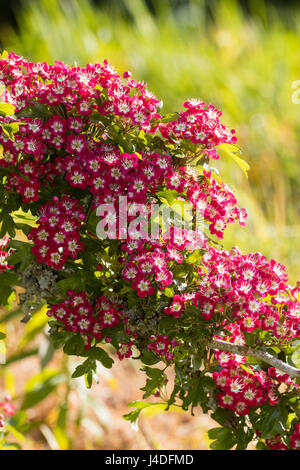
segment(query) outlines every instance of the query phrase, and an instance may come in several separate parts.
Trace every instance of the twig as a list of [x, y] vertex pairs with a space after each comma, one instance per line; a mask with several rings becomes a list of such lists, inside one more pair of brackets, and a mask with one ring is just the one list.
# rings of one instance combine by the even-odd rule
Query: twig
[[275, 357], [269, 353], [258, 349], [254, 349], [249, 347], [245, 345], [239, 345], [227, 342], [220, 340], [213, 340], [206, 343], [206, 346], [211, 349], [223, 350], [227, 352], [245, 356], [251, 356], [264, 362], [274, 367], [280, 371], [294, 377], [300, 378], [300, 369], [292, 366]]

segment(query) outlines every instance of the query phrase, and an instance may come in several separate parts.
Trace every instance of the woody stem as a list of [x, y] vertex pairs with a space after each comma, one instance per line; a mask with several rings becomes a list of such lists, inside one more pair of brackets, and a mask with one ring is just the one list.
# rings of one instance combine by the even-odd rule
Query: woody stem
[[245, 356], [250, 356], [260, 360], [274, 367], [280, 371], [289, 375], [293, 377], [300, 378], [300, 369], [299, 369], [288, 364], [279, 359], [266, 351], [251, 348], [246, 345], [239, 345], [227, 342], [220, 340], [212, 340], [206, 343], [207, 348], [221, 350], [232, 353]]

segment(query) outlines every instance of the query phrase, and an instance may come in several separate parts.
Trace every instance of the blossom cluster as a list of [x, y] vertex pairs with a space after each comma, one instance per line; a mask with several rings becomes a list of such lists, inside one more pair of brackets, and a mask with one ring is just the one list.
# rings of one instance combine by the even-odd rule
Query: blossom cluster
[[[52, 65], [45, 63], [33, 63], [12, 53], [0, 61], [0, 79], [9, 90], [7, 94], [7, 101], [13, 103], [17, 111], [22, 110], [32, 104], [33, 100], [51, 106], [58, 106], [63, 104], [68, 112], [75, 106], [79, 115], [88, 116], [95, 110], [104, 114], [113, 113], [118, 116], [123, 116], [127, 118], [133, 123], [143, 126], [147, 126], [152, 118], [158, 118], [157, 109], [159, 102], [146, 88], [145, 84], [134, 80], [130, 78], [124, 83], [121, 78], [105, 60], [102, 66], [98, 64], [89, 64], [83, 68], [77, 66], [71, 67], [57, 61]], [[105, 98], [101, 93], [101, 88], [106, 90]]]
[[264, 405], [267, 401], [271, 404], [277, 403], [277, 399], [275, 393], [276, 388], [275, 388], [273, 383], [264, 371], [257, 372], [249, 368], [249, 372], [236, 365], [228, 368], [224, 368], [219, 372], [214, 372], [213, 377], [220, 392], [218, 393], [217, 398], [220, 407], [230, 409], [238, 415], [248, 415], [251, 408], [260, 407]]
[[112, 328], [119, 323], [122, 317], [122, 313], [118, 308], [117, 304], [102, 296], [98, 298], [95, 305], [88, 299], [87, 295], [84, 291], [78, 292], [71, 290], [67, 292], [68, 296], [64, 301], [54, 305], [48, 310], [47, 315], [52, 316], [62, 324], [63, 324], [66, 330], [81, 334], [85, 341], [85, 347], [89, 349], [93, 339], [98, 341], [102, 339], [102, 330], [105, 328]]
[[14, 250], [11, 248], [8, 249], [9, 239], [6, 235], [5, 237], [1, 238], [0, 241], [0, 271], [2, 271], [9, 270], [13, 268], [13, 265], [9, 265], [7, 259], [12, 253]]
[[132, 349], [133, 342], [131, 341], [127, 341], [129, 342], [121, 342], [117, 351], [117, 353], [119, 360], [124, 360], [122, 359], [127, 358], [131, 357], [133, 352]]
[[[290, 289], [287, 283], [287, 277], [284, 266], [273, 260], [269, 260], [260, 253], [248, 254], [242, 254], [235, 246], [231, 251], [219, 250], [206, 244], [206, 251], [202, 258], [202, 266], [198, 271], [201, 277], [198, 290], [188, 297], [199, 310], [205, 320], [213, 319], [215, 313], [221, 313], [225, 319], [227, 313], [238, 328], [240, 332], [251, 332], [258, 328], [269, 332], [276, 338], [281, 340], [294, 338], [300, 336], [300, 304], [297, 298], [299, 289]], [[234, 334], [231, 341], [234, 341]]]
[[65, 194], [60, 200], [57, 196], [53, 196], [52, 201], [49, 201], [39, 208], [40, 212], [40, 216], [37, 222], [38, 227], [34, 227], [27, 237], [35, 243], [31, 251], [36, 255], [37, 262], [46, 264], [58, 270], [61, 269], [69, 257], [75, 259], [80, 251], [83, 251], [84, 246], [80, 239], [79, 229], [82, 222], [86, 216], [82, 206], [78, 204], [77, 200]]
[[223, 143], [236, 143], [235, 130], [226, 128], [220, 121], [221, 111], [217, 109], [212, 105], [208, 105], [202, 101], [193, 99], [185, 102], [184, 106], [187, 110], [178, 114], [177, 120], [171, 121], [167, 123], [163, 123], [159, 125], [159, 129], [162, 135], [172, 141], [177, 141], [182, 139], [189, 140], [195, 144], [201, 144], [206, 150], [206, 154], [210, 157], [216, 159], [220, 158], [215, 147]]
[[[188, 110], [180, 114], [179, 122], [160, 123], [157, 108], [159, 103], [143, 83], [137, 82], [126, 75], [128, 79], [124, 81], [106, 61], [103, 65], [90, 64], [85, 67], [70, 67], [59, 62], [52, 65], [45, 63], [34, 64], [12, 53], [0, 60], [0, 81], [7, 87], [2, 98], [14, 105], [22, 120], [19, 131], [13, 142], [4, 132], [0, 133], [0, 143], [3, 147], [3, 157], [0, 161], [0, 165], [9, 170], [6, 186], [6, 190], [13, 190], [21, 196], [23, 205], [38, 201], [45, 188], [56, 185], [55, 178], [61, 174], [72, 188], [88, 191], [93, 197], [92, 209], [103, 203], [116, 202], [119, 195], [126, 195], [132, 203], [147, 203], [149, 190], [153, 195], [159, 186], [185, 193], [192, 198], [196, 208], [202, 210], [210, 225], [211, 232], [221, 238], [227, 225], [237, 219], [242, 224], [246, 214], [244, 209], [236, 208], [237, 201], [228, 186], [218, 184], [211, 174], [206, 174], [203, 182], [199, 182], [197, 174], [186, 171], [183, 166], [178, 170], [174, 168], [171, 156], [165, 152], [149, 151], [126, 153], [116, 145], [110, 133], [110, 125], [118, 118], [125, 131], [136, 128], [154, 132], [149, 122], [154, 118], [159, 121], [155, 132], [178, 131], [180, 121], [185, 121], [185, 139], [190, 134], [195, 136], [201, 127], [206, 136], [201, 145], [210, 153], [219, 143], [231, 141], [219, 119], [220, 112], [212, 106], [207, 106], [203, 103], [195, 105], [190, 102], [184, 103]], [[27, 107], [44, 106], [44, 118], [26, 115]], [[95, 125], [103, 127], [101, 133], [95, 137]], [[101, 124], [101, 119], [109, 119], [108, 124]]]
[[249, 414], [249, 407], [260, 407], [267, 402], [271, 405], [278, 403], [279, 399], [278, 387], [283, 383], [292, 388], [298, 388], [297, 384], [288, 374], [281, 372], [273, 367], [269, 367], [266, 373], [262, 370], [258, 371], [248, 364], [243, 367], [246, 362], [246, 357], [233, 354], [222, 351], [216, 350], [215, 355], [221, 367], [220, 371], [212, 373], [217, 386], [221, 391], [217, 398], [221, 407], [228, 408], [240, 415]]
[[204, 220], [208, 222], [210, 232], [219, 238], [223, 238], [223, 234], [228, 224], [238, 220], [240, 225], [244, 226], [247, 213], [245, 209], [237, 207], [237, 202], [236, 198], [228, 186], [223, 183], [217, 181], [212, 175], [212, 173], [204, 170], [203, 173], [203, 179], [200, 184], [195, 181], [191, 181], [187, 191], [188, 200], [192, 203], [196, 210], [200, 212], [203, 216]]
[[150, 339], [150, 343], [147, 345], [147, 349], [156, 353], [157, 355], [165, 357], [166, 361], [171, 361], [174, 357], [173, 349], [182, 344], [178, 341], [174, 339], [169, 340], [166, 335], [161, 335], [157, 334], [159, 335], [151, 335], [149, 339]]
[[0, 402], [0, 408], [3, 413], [0, 414], [0, 428], [2, 428], [5, 424], [5, 416], [12, 416], [15, 414], [16, 410], [16, 406], [12, 403], [12, 399], [10, 395], [6, 395], [3, 400], [3, 401]]
[[292, 433], [290, 437], [290, 441], [292, 448], [300, 450], [300, 422], [297, 422], [295, 426], [294, 432]]
[[[194, 234], [187, 230], [171, 227], [167, 238], [162, 237], [160, 239], [143, 242], [142, 240], [129, 240], [122, 244], [122, 250], [127, 254], [122, 259], [125, 265], [122, 271], [122, 276], [124, 280], [131, 283], [131, 287], [136, 291], [139, 297], [151, 296], [156, 292], [156, 288], [164, 289], [173, 283], [173, 277], [172, 266], [174, 269], [174, 264], [180, 264], [183, 260], [183, 256], [186, 252], [193, 242]], [[199, 243], [204, 242], [202, 234], [198, 234], [197, 241]]]

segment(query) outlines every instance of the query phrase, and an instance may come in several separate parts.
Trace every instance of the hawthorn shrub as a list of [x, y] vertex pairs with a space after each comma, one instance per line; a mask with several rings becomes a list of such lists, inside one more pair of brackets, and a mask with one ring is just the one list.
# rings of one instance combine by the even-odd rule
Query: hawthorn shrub
[[[85, 360], [74, 370], [73, 377], [85, 376], [87, 387], [92, 387], [98, 361], [110, 369], [115, 357], [140, 359], [146, 378], [144, 397], [156, 396], [161, 401], [129, 403], [135, 409], [123, 417], [134, 423], [144, 407], [164, 404], [166, 411], [172, 404], [191, 411], [199, 406], [220, 425], [209, 431], [212, 449], [246, 449], [250, 442], [256, 442], [256, 449], [300, 449], [299, 359], [300, 319], [299, 287], [289, 286], [285, 266], [258, 253], [243, 254], [236, 246], [227, 252], [220, 244], [225, 228], [232, 223], [245, 224], [246, 210], [238, 207], [236, 196], [211, 165], [226, 150], [245, 172], [249, 167], [241, 158], [234, 131], [227, 128], [221, 121], [221, 112], [200, 100], [187, 100], [183, 112], [161, 115], [161, 103], [147, 88], [145, 83], [135, 81], [127, 71], [120, 77], [108, 63], [71, 67], [57, 61], [54, 65], [30, 62], [12, 53], [4, 53], [0, 60], [0, 149], [1, 203], [0, 304], [10, 306], [17, 286], [24, 288], [17, 298], [26, 322], [43, 305], [48, 305], [49, 335], [54, 347]], [[169, 396], [166, 396], [167, 368], [173, 368], [175, 377]]]

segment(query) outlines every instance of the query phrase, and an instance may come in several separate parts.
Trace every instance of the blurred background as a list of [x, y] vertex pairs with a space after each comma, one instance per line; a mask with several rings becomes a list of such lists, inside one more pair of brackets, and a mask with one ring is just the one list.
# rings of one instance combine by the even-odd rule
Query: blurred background
[[[17, 53], [33, 61], [62, 61], [71, 65], [108, 60], [120, 74], [129, 69], [135, 79], [145, 81], [156, 96], [163, 100], [163, 112], [181, 111], [183, 100], [197, 96], [223, 110], [223, 123], [236, 130], [239, 144], [250, 166], [249, 179], [226, 156], [213, 164], [235, 191], [240, 205], [246, 208], [249, 214], [247, 226], [243, 229], [235, 225], [228, 229], [224, 241], [226, 248], [237, 245], [245, 252], [258, 251], [286, 265], [291, 284], [300, 279], [300, 107], [297, 81], [300, 77], [300, 6], [298, 1], [230, 0], [30, 0], [0, 1], [0, 48]], [[13, 310], [1, 316], [0, 325], [8, 335], [7, 364], [0, 369], [2, 386], [19, 401], [21, 409], [12, 424], [15, 439], [25, 448], [168, 449], [208, 449], [207, 429], [213, 426], [212, 420], [200, 413], [192, 418], [186, 413], [172, 411], [167, 413], [158, 412], [141, 416], [139, 430], [134, 430], [120, 416], [128, 411], [127, 402], [141, 398], [140, 386], [144, 383], [136, 361], [116, 364], [110, 372], [99, 370], [100, 383], [87, 392], [82, 382], [69, 379], [76, 364], [52, 351], [45, 334], [46, 316], [43, 310], [27, 325], [20, 324], [18, 311]]]

